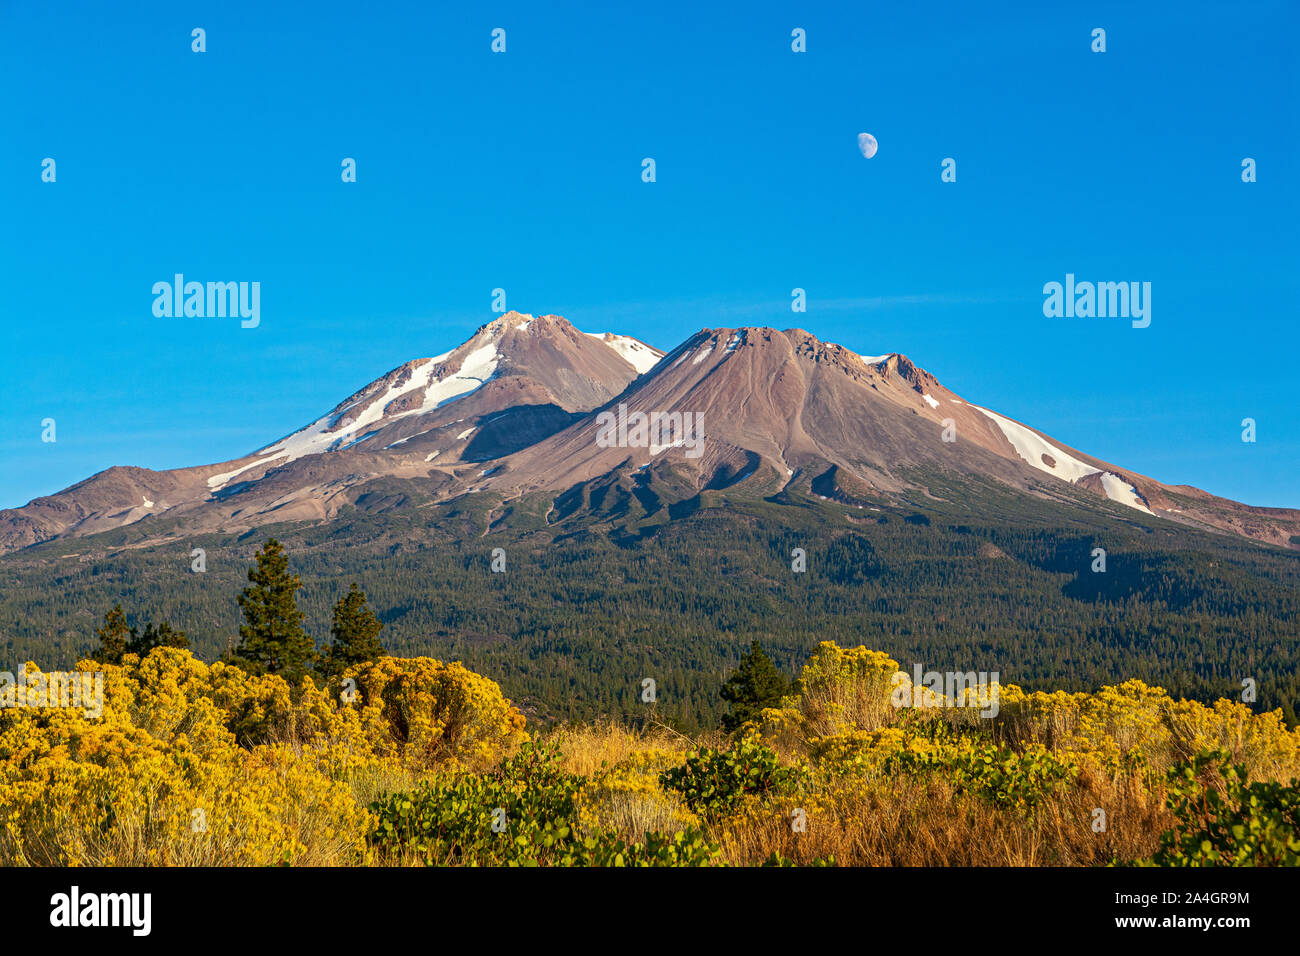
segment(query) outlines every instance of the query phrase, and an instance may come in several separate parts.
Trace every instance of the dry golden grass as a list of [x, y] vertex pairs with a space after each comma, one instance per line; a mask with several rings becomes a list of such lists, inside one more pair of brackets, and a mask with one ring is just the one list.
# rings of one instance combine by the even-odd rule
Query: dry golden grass
[[684, 754], [704, 742], [721, 743], [723, 738], [714, 739], [715, 735], [694, 740], [665, 727], [655, 725], [645, 730], [628, 727], [610, 719], [592, 724], [559, 728], [548, 731], [541, 736], [541, 742], [557, 744], [560, 750], [560, 765], [566, 771], [580, 776], [591, 777], [603, 769], [622, 763], [639, 754], [660, 751]]
[[[799, 865], [833, 857], [839, 866], [1093, 866], [1148, 857], [1156, 848], [1159, 834], [1172, 824], [1172, 814], [1130, 782], [1083, 782], [1050, 798], [1032, 812], [1003, 808], [959, 791], [942, 778], [904, 776], [878, 781], [870, 787], [844, 787], [808, 803], [806, 832], [794, 832], [790, 812], [800, 801], [787, 801], [775, 807], [757, 808], [719, 828], [719, 840], [726, 863], [744, 866], [760, 864], [775, 852]], [[1093, 831], [1094, 808], [1106, 809], [1106, 830]]]
[[627, 843], [643, 842], [647, 833], [670, 834], [683, 828], [689, 814], [680, 798], [670, 792], [657, 790], [641, 792], [616, 792], [605, 795], [591, 807], [591, 818], [597, 825], [614, 831]]

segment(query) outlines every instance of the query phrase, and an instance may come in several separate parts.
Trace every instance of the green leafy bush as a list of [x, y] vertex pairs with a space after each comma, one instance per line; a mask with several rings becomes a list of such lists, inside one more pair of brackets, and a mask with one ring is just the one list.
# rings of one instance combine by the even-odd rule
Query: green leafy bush
[[1246, 771], [1231, 762], [1226, 751], [1210, 751], [1178, 765], [1170, 771], [1169, 805], [1179, 819], [1176, 826], [1162, 835], [1159, 849], [1148, 863], [1163, 866], [1300, 866], [1300, 787], [1274, 782], [1247, 783]]
[[798, 770], [781, 767], [777, 754], [754, 734], [747, 734], [725, 751], [704, 748], [690, 753], [682, 765], [665, 770], [660, 777], [661, 785], [681, 793], [687, 806], [694, 812], [716, 817], [736, 808], [747, 794], [764, 798], [796, 791], [802, 776]]
[[413, 792], [393, 794], [370, 805], [378, 820], [370, 838], [372, 845], [396, 854], [412, 854], [432, 865], [585, 866], [709, 866], [719, 855], [717, 847], [695, 828], [670, 834], [646, 833], [644, 842], [627, 843], [609, 831], [594, 828], [582, 833], [576, 801], [584, 779], [559, 768], [557, 747], [528, 744], [494, 771], [486, 774], [456, 773], [442, 777]]
[[958, 787], [998, 806], [1025, 809], [1035, 808], [1054, 790], [1074, 774], [1075, 766], [1041, 745], [1030, 745], [1022, 751], [999, 747], [989, 742], [969, 737], [952, 737], [936, 730], [934, 744], [923, 749], [904, 749], [890, 756], [885, 763], [886, 774], [938, 771]]

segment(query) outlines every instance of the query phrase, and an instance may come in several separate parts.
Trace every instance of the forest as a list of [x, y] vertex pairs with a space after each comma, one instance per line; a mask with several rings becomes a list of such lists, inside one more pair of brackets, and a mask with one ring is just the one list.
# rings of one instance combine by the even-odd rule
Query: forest
[[[1249, 681], [1260, 709], [1278, 708], [1294, 724], [1300, 682], [1300, 553], [1157, 521], [1149, 527], [1069, 501], [1044, 503], [989, 484], [955, 483], [926, 499], [870, 510], [808, 493], [763, 498], [705, 491], [667, 517], [662, 509], [650, 520], [634, 495], [579, 489], [560, 520], [548, 524], [539, 503], [501, 503], [484, 494], [430, 506], [397, 480], [370, 493], [400, 506], [354, 507], [327, 524], [272, 525], [240, 534], [184, 535], [150, 520], [114, 532], [43, 544], [0, 558], [0, 663], [11, 670], [29, 659], [43, 668], [68, 667], [96, 646], [95, 629], [118, 602], [132, 625], [166, 622], [186, 633], [196, 654], [209, 661], [229, 653], [238, 641], [240, 591], [254, 553], [271, 534], [279, 539], [303, 585], [297, 596], [308, 635], [328, 643], [331, 609], [354, 581], [360, 584], [383, 625], [383, 645], [391, 655], [455, 660], [497, 682], [530, 720], [543, 723], [611, 718], [658, 721], [687, 732], [716, 727], [725, 711], [716, 689], [755, 639], [791, 675], [820, 641], [868, 646], [928, 669], [994, 672], [1027, 689], [1086, 691], [1136, 678], [1191, 699], [1241, 698]], [[206, 571], [192, 571], [193, 550], [204, 550]], [[657, 688], [652, 706], [641, 699], [646, 678]], [[1105, 572], [1093, 571], [1097, 547], [1105, 549]], [[492, 551], [503, 551], [504, 571], [492, 571]], [[803, 549], [805, 570], [796, 571], [796, 549]]]

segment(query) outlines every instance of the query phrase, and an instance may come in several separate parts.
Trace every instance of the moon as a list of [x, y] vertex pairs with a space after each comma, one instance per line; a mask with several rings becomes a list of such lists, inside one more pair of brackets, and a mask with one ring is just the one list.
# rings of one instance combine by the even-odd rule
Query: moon
[[876, 138], [869, 133], [863, 132], [858, 135], [858, 146], [863, 158], [870, 159], [877, 153], [878, 145]]

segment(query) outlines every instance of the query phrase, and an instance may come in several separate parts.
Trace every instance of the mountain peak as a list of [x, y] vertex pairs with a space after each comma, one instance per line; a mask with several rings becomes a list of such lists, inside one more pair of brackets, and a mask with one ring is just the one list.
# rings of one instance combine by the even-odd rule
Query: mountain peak
[[[1083, 492], [1103, 507], [1123, 506], [1131, 520], [1160, 517], [1292, 546], [1300, 532], [1300, 512], [1258, 509], [1159, 483], [1076, 450], [1019, 422], [966, 401], [899, 352], [865, 356], [799, 328], [756, 326], [702, 328], [667, 354], [633, 337], [611, 332], [581, 332], [562, 316], [511, 311], [493, 317], [451, 352], [407, 361], [360, 389], [311, 424], [240, 459], [170, 471], [114, 470], [0, 516], [0, 552], [66, 534], [87, 534], [167, 514], [193, 528], [244, 527], [280, 520], [328, 520], [347, 504], [379, 507], [366, 489], [385, 477], [412, 481], [434, 500], [450, 501], [468, 493], [492, 492], [507, 500], [541, 490], [561, 497], [589, 482], [617, 485], [648, 507], [705, 492], [736, 490], [767, 497], [803, 491], [866, 508], [930, 496], [930, 476], [990, 479], [1047, 500]], [[625, 422], [682, 422], [672, 441], [642, 441], [634, 423], [612, 445], [603, 415]]]
[[[537, 321], [539, 317], [526, 313], [510, 310], [479, 327], [475, 334], [476, 336], [486, 332], [491, 335], [498, 336], [513, 330], [525, 331]], [[545, 315], [540, 317], [542, 324], [556, 324], [571, 327], [567, 320], [559, 316], [553, 315]]]

